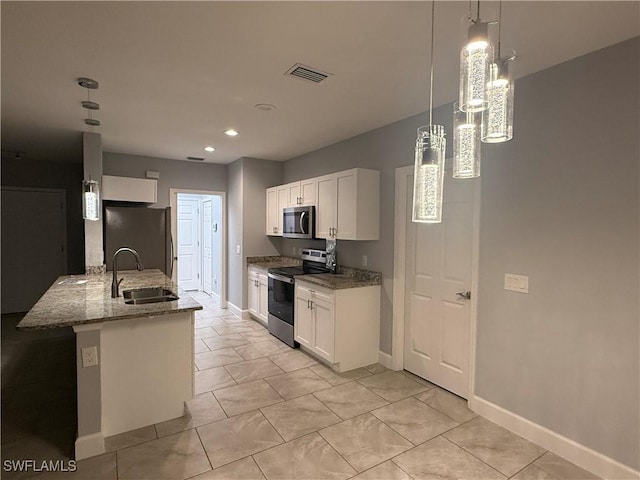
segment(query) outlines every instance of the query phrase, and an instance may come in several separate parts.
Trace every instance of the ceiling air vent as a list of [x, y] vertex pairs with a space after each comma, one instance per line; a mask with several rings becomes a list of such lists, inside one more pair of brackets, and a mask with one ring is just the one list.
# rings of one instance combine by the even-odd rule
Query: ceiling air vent
[[286, 75], [298, 78], [307, 81], [315, 83], [319, 83], [327, 78], [332, 74], [328, 73], [322, 72], [316, 69], [300, 64], [296, 64], [284, 73]]
[[201, 157], [188, 156], [187, 158], [188, 160], [197, 161], [204, 161], [204, 159], [205, 158]]

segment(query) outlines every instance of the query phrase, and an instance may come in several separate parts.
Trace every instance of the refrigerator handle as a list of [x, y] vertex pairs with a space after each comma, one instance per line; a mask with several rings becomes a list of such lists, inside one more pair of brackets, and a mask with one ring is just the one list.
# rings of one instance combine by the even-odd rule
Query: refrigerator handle
[[170, 233], [171, 258], [170, 273], [169, 277], [172, 278], [173, 276], [174, 261], [178, 259], [174, 255], [174, 244], [172, 235]]

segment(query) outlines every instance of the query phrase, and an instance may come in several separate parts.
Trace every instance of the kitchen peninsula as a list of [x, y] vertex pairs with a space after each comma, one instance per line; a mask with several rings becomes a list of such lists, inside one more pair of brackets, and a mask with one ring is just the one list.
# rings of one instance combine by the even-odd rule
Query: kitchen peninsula
[[16, 327], [20, 330], [72, 327], [76, 335], [77, 393], [78, 405], [78, 433], [75, 446], [76, 460], [104, 453], [104, 438], [113, 435], [181, 416], [184, 411], [184, 402], [193, 397], [193, 338], [194, 312], [203, 308], [159, 270], [119, 272], [123, 280], [120, 291], [149, 287], [162, 287], [178, 293], [178, 300], [155, 303], [125, 304], [123, 297], [111, 298], [111, 273], [59, 277]]

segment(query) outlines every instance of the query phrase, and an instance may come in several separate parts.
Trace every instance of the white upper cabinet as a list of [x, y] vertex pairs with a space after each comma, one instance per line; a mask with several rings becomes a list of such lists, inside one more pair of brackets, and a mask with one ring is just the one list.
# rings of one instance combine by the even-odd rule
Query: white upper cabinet
[[102, 178], [101, 191], [102, 199], [105, 200], [130, 202], [153, 203], [157, 203], [157, 180], [153, 179], [124, 177], [117, 176], [103, 175]]
[[272, 187], [266, 190], [266, 235], [275, 236], [282, 236], [283, 209], [289, 206], [288, 202], [289, 198], [289, 189], [287, 185]]
[[315, 213], [316, 221], [316, 237], [321, 238], [332, 238], [333, 234], [333, 229], [336, 225], [337, 211], [337, 179], [336, 174], [331, 174], [316, 178], [316, 209]]
[[316, 213], [316, 237], [321, 238], [335, 238], [345, 240], [379, 240], [379, 212], [380, 208], [379, 193], [379, 171], [364, 169], [353, 169], [317, 178], [316, 183], [317, 204]]
[[290, 183], [286, 185], [288, 192], [288, 207], [316, 205], [316, 179], [308, 179]]
[[277, 187], [273, 187], [266, 190], [266, 235], [277, 235], [278, 227], [279, 223], [283, 220], [279, 220], [278, 209], [278, 204]]
[[282, 236], [282, 208], [305, 205], [316, 205], [316, 238], [335, 238], [345, 240], [378, 240], [380, 207], [379, 192], [379, 171], [358, 168], [291, 183], [267, 189], [267, 216], [266, 235]]
[[315, 178], [311, 179], [303, 180], [300, 183], [300, 205], [308, 206], [311, 205], [316, 205], [316, 179]]

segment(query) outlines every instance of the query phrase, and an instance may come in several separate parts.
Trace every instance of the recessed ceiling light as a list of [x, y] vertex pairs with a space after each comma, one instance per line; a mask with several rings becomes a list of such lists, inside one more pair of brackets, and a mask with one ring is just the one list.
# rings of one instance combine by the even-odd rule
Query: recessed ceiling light
[[215, 148], [211, 146], [208, 146], [204, 148], [205, 151], [210, 152], [214, 152], [215, 150]]
[[233, 129], [227, 129], [224, 133], [229, 136], [237, 136], [239, 132]]

